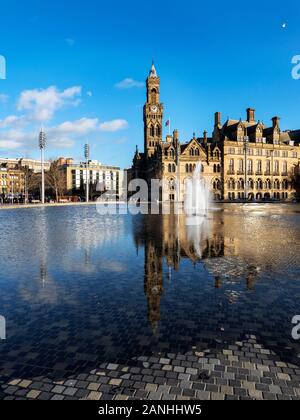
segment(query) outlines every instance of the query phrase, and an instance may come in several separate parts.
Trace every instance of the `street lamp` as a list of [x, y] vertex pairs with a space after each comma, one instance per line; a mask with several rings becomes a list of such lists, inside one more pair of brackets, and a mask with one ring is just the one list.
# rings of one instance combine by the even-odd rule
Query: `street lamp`
[[45, 180], [44, 161], [44, 151], [46, 147], [46, 135], [42, 128], [42, 130], [39, 135], [39, 147], [41, 151], [41, 163], [42, 181], [42, 204], [45, 204]]
[[85, 144], [84, 149], [84, 153], [86, 161], [86, 201], [88, 204], [89, 200], [89, 168], [90, 152], [90, 148], [89, 144]]

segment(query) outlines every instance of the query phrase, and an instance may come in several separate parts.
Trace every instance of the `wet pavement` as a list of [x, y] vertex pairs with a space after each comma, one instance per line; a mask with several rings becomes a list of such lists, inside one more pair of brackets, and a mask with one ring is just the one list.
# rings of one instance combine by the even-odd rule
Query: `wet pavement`
[[296, 205], [267, 205], [219, 205], [204, 219], [193, 225], [183, 216], [120, 215], [105, 216], [97, 214], [95, 207], [44, 208], [3, 211], [0, 215], [1, 236], [0, 249], [0, 314], [5, 320], [6, 340], [0, 340], [0, 398], [63, 399], [242, 399], [300, 399], [299, 376], [300, 342], [292, 337], [292, 318], [299, 313], [300, 235], [300, 207]]

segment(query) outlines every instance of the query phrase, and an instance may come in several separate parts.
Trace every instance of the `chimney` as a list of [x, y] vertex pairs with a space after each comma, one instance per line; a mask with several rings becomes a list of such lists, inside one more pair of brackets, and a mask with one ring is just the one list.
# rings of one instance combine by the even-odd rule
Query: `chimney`
[[177, 129], [173, 131], [173, 137], [174, 141], [177, 141], [179, 138], [179, 133]]
[[255, 109], [251, 108], [248, 108], [247, 111], [247, 120], [250, 124], [251, 123], [255, 122]]
[[276, 116], [272, 118], [273, 124], [273, 128], [277, 127], [275, 126], [279, 126], [279, 124], [280, 118], [277, 116]]
[[220, 112], [216, 112], [215, 115], [215, 127], [220, 126], [221, 124], [221, 114]]
[[207, 144], [207, 131], [205, 130], [203, 134], [203, 143], [205, 147]]

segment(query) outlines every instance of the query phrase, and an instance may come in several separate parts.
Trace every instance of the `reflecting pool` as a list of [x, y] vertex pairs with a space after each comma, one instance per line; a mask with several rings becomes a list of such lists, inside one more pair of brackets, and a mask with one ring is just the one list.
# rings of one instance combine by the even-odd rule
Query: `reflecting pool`
[[197, 224], [190, 224], [183, 215], [129, 215], [104, 216], [97, 213], [95, 206], [56, 207], [0, 211], [0, 315], [6, 320], [6, 340], [0, 340], [0, 377], [32, 377], [45, 374], [50, 377], [65, 377], [71, 374], [87, 372], [104, 362], [128, 363], [135, 357], [224, 347], [249, 334], [255, 334], [262, 344], [276, 352], [284, 360], [299, 364], [300, 345], [292, 336], [292, 318], [300, 312], [300, 205], [218, 205]]

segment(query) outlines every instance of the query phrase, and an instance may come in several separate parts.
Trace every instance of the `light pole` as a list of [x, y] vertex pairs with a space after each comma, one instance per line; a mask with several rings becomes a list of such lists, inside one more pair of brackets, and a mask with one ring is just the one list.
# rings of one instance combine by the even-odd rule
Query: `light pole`
[[246, 134], [243, 139], [244, 148], [245, 164], [244, 162], [245, 168], [244, 167], [245, 173], [245, 183], [244, 188], [245, 200], [248, 201], [248, 178], [247, 174], [248, 168], [247, 161], [248, 163], [248, 153], [249, 141], [249, 137], [247, 134], [247, 128], [246, 130]]
[[45, 204], [45, 180], [44, 161], [44, 151], [46, 147], [46, 135], [42, 129], [39, 135], [39, 146], [41, 153], [41, 164], [42, 182], [42, 204]]
[[89, 144], [85, 144], [84, 149], [84, 153], [86, 161], [86, 201], [88, 204], [89, 200], [89, 166], [90, 152], [90, 148]]

